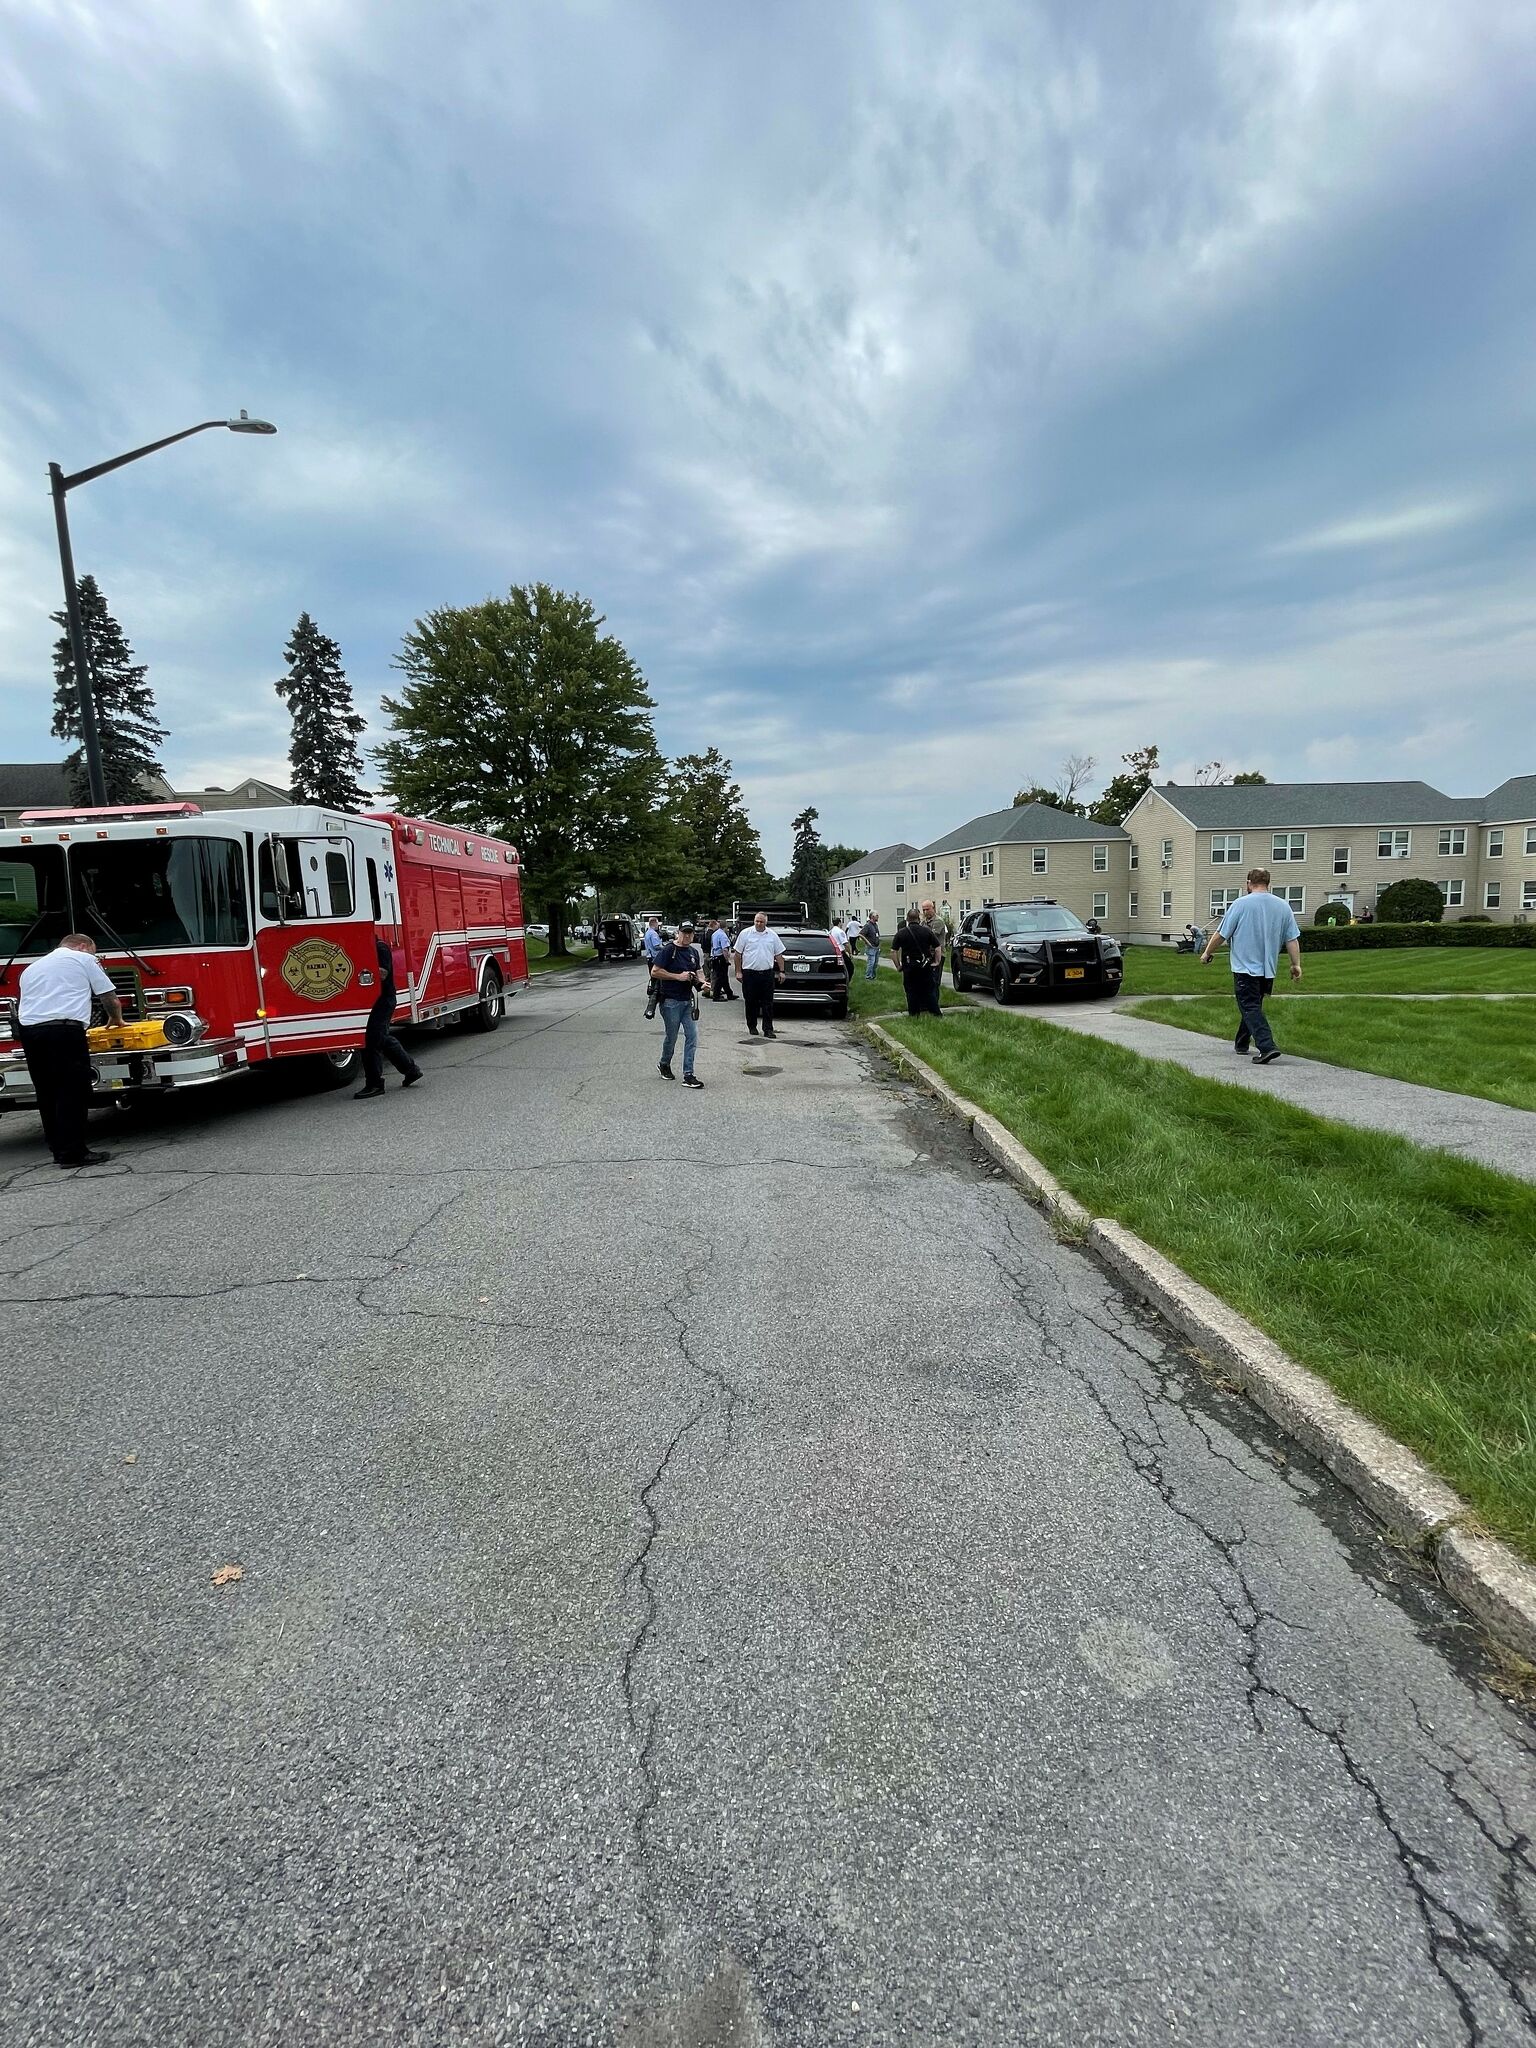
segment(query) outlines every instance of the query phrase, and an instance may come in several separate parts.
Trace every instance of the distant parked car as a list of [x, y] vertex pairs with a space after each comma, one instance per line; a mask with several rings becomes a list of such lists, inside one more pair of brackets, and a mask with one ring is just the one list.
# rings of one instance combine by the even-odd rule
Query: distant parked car
[[542, 923], [532, 923], [525, 926], [526, 936], [547, 939], [549, 935], [549, 927]]

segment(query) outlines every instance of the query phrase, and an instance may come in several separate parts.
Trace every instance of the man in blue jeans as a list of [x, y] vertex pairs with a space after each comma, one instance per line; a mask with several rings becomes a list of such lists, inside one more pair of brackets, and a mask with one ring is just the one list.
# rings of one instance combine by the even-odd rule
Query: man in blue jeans
[[1230, 951], [1235, 997], [1240, 1019], [1233, 1050], [1241, 1055], [1254, 1046], [1253, 1064], [1268, 1065], [1280, 1057], [1262, 1003], [1272, 991], [1277, 958], [1282, 947], [1289, 953], [1291, 982], [1300, 982], [1302, 975], [1298, 926], [1290, 907], [1270, 893], [1270, 872], [1263, 868], [1253, 868], [1247, 875], [1248, 892], [1228, 907], [1220, 925], [1201, 953], [1201, 964], [1208, 964], [1217, 948], [1225, 941]]
[[661, 948], [652, 967], [664, 1024], [663, 1052], [658, 1071], [669, 1080], [675, 1078], [671, 1062], [680, 1029], [683, 1037], [684, 1084], [695, 1089], [704, 1086], [693, 1073], [698, 1030], [694, 1007], [697, 991], [703, 984], [701, 953], [693, 943], [694, 924], [685, 919], [678, 927], [675, 940]]
[[865, 980], [874, 980], [878, 972], [882, 939], [876, 912], [872, 910], [862, 929], [862, 935], [866, 948], [866, 963]]

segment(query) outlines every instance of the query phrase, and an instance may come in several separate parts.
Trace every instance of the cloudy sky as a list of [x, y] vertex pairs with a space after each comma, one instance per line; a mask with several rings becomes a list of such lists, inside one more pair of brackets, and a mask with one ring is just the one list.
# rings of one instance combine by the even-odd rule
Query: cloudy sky
[[1212, 756], [1280, 778], [1422, 776], [1461, 794], [1536, 767], [1536, 7], [1516, 0], [517, 0], [6, 0], [0, 44], [0, 758], [47, 759], [56, 578], [45, 464], [75, 467], [240, 405], [279, 423], [276, 441], [209, 434], [83, 491], [71, 502], [78, 565], [97, 574], [158, 689], [173, 775], [192, 784], [282, 771], [286, 728], [270, 680], [301, 608], [337, 637], [370, 717], [403, 632], [421, 611], [539, 577], [588, 594], [643, 666], [666, 748], [719, 745], [735, 760], [771, 856], [784, 860], [792, 811], [815, 802], [829, 838], [928, 838], [1084, 750], [1104, 762], [1153, 739], [1176, 779]]

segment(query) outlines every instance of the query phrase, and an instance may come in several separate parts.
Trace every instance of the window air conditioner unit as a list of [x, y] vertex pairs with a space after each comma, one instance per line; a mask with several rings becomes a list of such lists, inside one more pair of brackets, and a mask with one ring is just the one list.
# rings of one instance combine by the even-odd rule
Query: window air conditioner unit
[[1165, 871], [1170, 870], [1172, 864], [1171, 859], [1164, 859], [1160, 860], [1160, 867]]

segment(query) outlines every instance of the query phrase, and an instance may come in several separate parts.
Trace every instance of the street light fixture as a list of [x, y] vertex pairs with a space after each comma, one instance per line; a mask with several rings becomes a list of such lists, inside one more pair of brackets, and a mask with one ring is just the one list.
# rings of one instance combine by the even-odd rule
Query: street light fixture
[[264, 420], [252, 419], [243, 409], [236, 418], [209, 420], [67, 476], [55, 462], [49, 468], [66, 602], [66, 616], [81, 717], [82, 739], [92, 806], [105, 805], [106, 795], [82, 616], [80, 612], [66, 508], [66, 492], [188, 437], [215, 428], [227, 428], [230, 432], [263, 435], [275, 435], [277, 428]]

